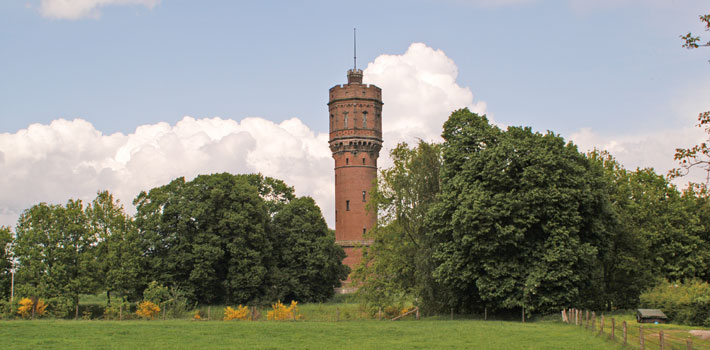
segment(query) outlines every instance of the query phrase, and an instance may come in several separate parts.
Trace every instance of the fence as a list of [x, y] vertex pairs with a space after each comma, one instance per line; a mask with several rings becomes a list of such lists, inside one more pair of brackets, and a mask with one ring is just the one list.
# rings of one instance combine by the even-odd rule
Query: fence
[[562, 323], [569, 324], [597, 334], [599, 336], [607, 337], [610, 341], [621, 343], [626, 348], [645, 350], [710, 350], [710, 340], [704, 340], [696, 338], [689, 334], [687, 329], [680, 329], [669, 326], [660, 326], [649, 324], [643, 325], [630, 320], [607, 317], [602, 313], [598, 318], [596, 312], [570, 308], [561, 311]]

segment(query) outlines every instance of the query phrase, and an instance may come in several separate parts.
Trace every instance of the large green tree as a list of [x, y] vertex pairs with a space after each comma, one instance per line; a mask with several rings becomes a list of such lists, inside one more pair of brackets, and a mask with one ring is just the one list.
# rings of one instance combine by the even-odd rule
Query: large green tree
[[141, 253], [137, 230], [131, 217], [127, 215], [119, 201], [114, 199], [113, 195], [106, 190], [98, 193], [96, 198], [88, 205], [85, 210], [88, 222], [89, 233], [97, 243], [94, 252], [97, 262], [97, 279], [102, 289], [106, 291], [107, 299], [110, 305], [112, 295], [116, 295], [135, 300], [141, 296], [137, 293], [146, 281], [142, 281], [141, 260]]
[[464, 109], [455, 111], [444, 125], [442, 188], [439, 201], [429, 213], [432, 232], [439, 243], [434, 255], [438, 265], [434, 276], [451, 291], [450, 305], [466, 310], [481, 307], [513, 309], [523, 307], [529, 310], [545, 312], [567, 305], [583, 305], [582, 295], [593, 283], [598, 251], [608, 228], [606, 220], [610, 208], [606, 192], [596, 190], [604, 186], [600, 168], [595, 166], [570, 143], [551, 133], [541, 134], [532, 132], [529, 128], [511, 127], [504, 131], [490, 124], [486, 118]]
[[431, 238], [425, 226], [426, 213], [435, 202], [440, 190], [441, 146], [420, 141], [416, 147], [410, 148], [404, 143], [400, 144], [390, 152], [393, 163], [392, 167], [381, 171], [377, 185], [370, 198], [369, 209], [379, 213], [378, 225], [371, 230], [368, 237], [373, 239], [373, 245], [364, 249], [364, 259], [353, 277], [364, 284], [359, 291], [369, 305], [378, 308], [397, 305], [413, 301], [425, 311], [441, 309], [442, 288], [434, 279], [432, 273], [434, 266], [431, 257], [435, 243]]
[[300, 300], [322, 300], [333, 293], [332, 287], [342, 275], [342, 249], [336, 246], [324, 223], [321, 213], [312, 200], [305, 198], [295, 199], [292, 188], [279, 180], [259, 175], [234, 175], [224, 173], [199, 176], [188, 182], [179, 177], [166, 185], [141, 193], [134, 202], [137, 206], [135, 221], [140, 233], [145, 259], [146, 280], [156, 281], [164, 285], [183, 289], [192, 301], [203, 303], [260, 303], [274, 301], [281, 297], [304, 298]]
[[334, 288], [340, 286], [340, 281], [346, 279], [351, 269], [341, 263], [345, 256], [343, 249], [336, 245], [334, 233], [327, 226], [320, 209], [311, 197], [299, 197], [284, 205], [280, 211], [274, 215], [272, 228], [274, 233], [273, 237], [274, 253], [277, 263], [271, 274], [273, 278], [273, 283], [278, 289], [277, 299], [284, 300], [294, 300], [312, 302], [321, 302], [333, 297]]
[[69, 200], [65, 206], [40, 203], [24, 211], [20, 217], [16, 229], [16, 238], [13, 250], [19, 264], [16, 283], [18, 295], [45, 298], [58, 297], [69, 298], [77, 312], [80, 293], [93, 293], [97, 291], [98, 285], [96, 278], [97, 266], [94, 251], [96, 241], [95, 237], [89, 233], [87, 220], [81, 200]]
[[256, 188], [242, 178], [225, 173], [209, 175], [202, 175], [189, 182], [179, 178], [164, 186], [140, 193], [134, 202], [137, 206], [136, 223], [141, 232], [147, 257], [146, 273], [150, 278], [165, 285], [182, 287], [193, 300], [205, 303], [246, 303], [258, 301], [268, 293], [266, 285], [273, 249], [269, 235], [269, 217], [265, 202], [259, 195]]

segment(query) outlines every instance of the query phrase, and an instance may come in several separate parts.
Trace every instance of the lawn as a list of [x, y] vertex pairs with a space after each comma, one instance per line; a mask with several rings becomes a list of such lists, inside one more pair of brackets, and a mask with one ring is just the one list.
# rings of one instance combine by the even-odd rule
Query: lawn
[[472, 320], [370, 321], [321, 322], [317, 321], [278, 322], [272, 321], [197, 321], [179, 320], [157, 321], [93, 321], [47, 320], [17, 321], [0, 321], [0, 349], [117, 349], [136, 348], [159, 349], [374, 349], [503, 349], [507, 350], [524, 349], [615, 349], [619, 347], [601, 337], [574, 327], [555, 322], [540, 322], [528, 323]]

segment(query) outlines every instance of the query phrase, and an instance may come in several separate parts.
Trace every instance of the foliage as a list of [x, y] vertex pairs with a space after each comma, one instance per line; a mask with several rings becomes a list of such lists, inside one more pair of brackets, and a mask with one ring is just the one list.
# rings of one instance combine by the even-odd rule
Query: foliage
[[[707, 142], [703, 142], [690, 148], [677, 148], [674, 157], [675, 160], [679, 162], [680, 167], [669, 170], [669, 178], [678, 178], [686, 175], [690, 172], [692, 168], [699, 168], [706, 172], [706, 177], [705, 182], [701, 188], [707, 190], [707, 187], [710, 183], [710, 147]], [[703, 128], [710, 138], [710, 111], [699, 113], [697, 127]]]
[[378, 225], [369, 232], [368, 237], [373, 239], [374, 243], [369, 247], [364, 248], [364, 258], [353, 277], [356, 282], [363, 284], [358, 293], [370, 307], [372, 311], [416, 301], [425, 309], [437, 310], [444, 308], [440, 304], [442, 288], [434, 281], [432, 274], [434, 268], [431, 256], [435, 243], [427, 233], [425, 226], [426, 213], [435, 201], [440, 189], [439, 173], [442, 161], [440, 145], [420, 141], [418, 145], [410, 149], [407, 144], [402, 143], [390, 152], [393, 163], [392, 167], [381, 171], [376, 188], [372, 192], [368, 206], [379, 213]]
[[340, 247], [336, 246], [319, 209], [311, 198], [295, 198], [291, 187], [286, 186], [282, 181], [258, 175], [234, 175], [223, 173], [200, 176], [189, 182], [179, 178], [164, 186], [140, 193], [134, 202], [137, 207], [135, 222], [140, 232], [142, 250], [146, 257], [142, 268], [151, 279], [170, 287], [179, 286], [188, 301], [201, 303], [234, 302], [245, 304], [276, 300], [283, 295], [302, 300], [324, 300], [332, 295], [334, 287], [348, 272], [341, 262], [344, 253]]
[[294, 320], [303, 318], [298, 313], [298, 302], [292, 300], [291, 304], [289, 306], [285, 306], [281, 301], [278, 301], [274, 304], [272, 304], [272, 310], [267, 312], [267, 320], [278, 320], [276, 321], [285, 320]]
[[250, 315], [249, 307], [240, 305], [235, 309], [231, 307], [226, 307], [224, 311], [224, 316], [223, 320], [227, 321], [232, 320], [248, 320]]
[[144, 270], [149, 272], [150, 278], [166, 285], [179, 284], [192, 301], [207, 303], [235, 301], [244, 303], [258, 299], [267, 294], [267, 280], [269, 268], [272, 264], [272, 243], [268, 234], [269, 217], [265, 203], [254, 187], [240, 177], [224, 173], [211, 175], [202, 175], [189, 182], [180, 177], [167, 185], [140, 194], [133, 203], [137, 205], [136, 223], [140, 230], [147, 259]]
[[[683, 42], [682, 47], [689, 49], [693, 49], [698, 48], [702, 46], [710, 46], [710, 41], [703, 43], [699, 36], [695, 36], [690, 32], [685, 35], [681, 35], [680, 37]], [[702, 23], [704, 23], [705, 31], [710, 31], [710, 14], [706, 14], [704, 15], [700, 15], [699, 18]]]
[[85, 208], [88, 223], [89, 234], [96, 240], [97, 244], [94, 250], [98, 270], [97, 279], [101, 289], [106, 291], [107, 303], [111, 304], [112, 292], [135, 301], [141, 297], [137, 292], [142, 284], [141, 277], [141, 254], [138, 237], [138, 233], [132, 220], [125, 212], [123, 206], [107, 190], [98, 193], [96, 198]]
[[143, 292], [143, 300], [147, 300], [159, 305], [169, 300], [170, 298], [170, 293], [169, 289], [156, 281], [151, 281]]
[[145, 300], [139, 304], [136, 313], [139, 316], [145, 319], [153, 319], [160, 313], [161, 309], [158, 305], [150, 301]]
[[13, 250], [19, 264], [16, 276], [16, 286], [19, 294], [37, 297], [50, 297], [67, 296], [72, 297], [75, 307], [78, 303], [79, 294], [94, 292], [98, 287], [96, 275], [96, 257], [93, 251], [96, 246], [96, 239], [89, 232], [82, 202], [78, 200], [69, 200], [65, 206], [40, 203], [24, 211], [20, 217], [16, 229], [16, 238]]
[[457, 308], [483, 307], [511, 309], [524, 307], [528, 311], [549, 312], [563, 305], [583, 305], [582, 292], [592, 285], [598, 250], [608, 228], [608, 199], [605, 192], [596, 190], [604, 187], [600, 169], [588, 161], [572, 144], [549, 132], [545, 134], [533, 133], [530, 128], [510, 127], [505, 131], [489, 124], [486, 118], [464, 109], [454, 112], [444, 125], [443, 163], [439, 201], [430, 209], [428, 217], [434, 237], [439, 243], [433, 255], [437, 265], [433, 276], [451, 292], [447, 302]]
[[334, 288], [340, 286], [340, 281], [346, 279], [349, 273], [349, 268], [342, 264], [345, 254], [342, 248], [336, 245], [334, 233], [329, 230], [320, 209], [311, 197], [298, 197], [283, 206], [281, 210], [273, 216], [272, 222], [274, 254], [278, 261], [271, 273], [273, 285], [277, 287], [276, 299], [287, 299], [309, 302], [321, 302], [330, 299], [334, 293]]
[[653, 308], [660, 308], [673, 322], [697, 326], [710, 326], [710, 284], [699, 280], [688, 280], [684, 282], [670, 282], [666, 281], [643, 293], [640, 298], [642, 307]]
[[9, 227], [0, 226], [0, 300], [5, 299], [9, 299], [11, 292], [10, 293], [11, 281], [12, 255], [12, 233]]
[[17, 309], [17, 313], [23, 318], [28, 318], [32, 313], [34, 304], [32, 300], [28, 298], [24, 298], [19, 301], [20, 306]]

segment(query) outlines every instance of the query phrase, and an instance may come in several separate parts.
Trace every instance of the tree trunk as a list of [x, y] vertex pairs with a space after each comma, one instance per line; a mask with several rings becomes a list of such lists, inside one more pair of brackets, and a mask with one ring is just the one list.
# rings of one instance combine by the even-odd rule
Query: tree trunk
[[107, 289], [106, 293], [107, 297], [107, 305], [111, 306], [111, 293], [110, 289]]

